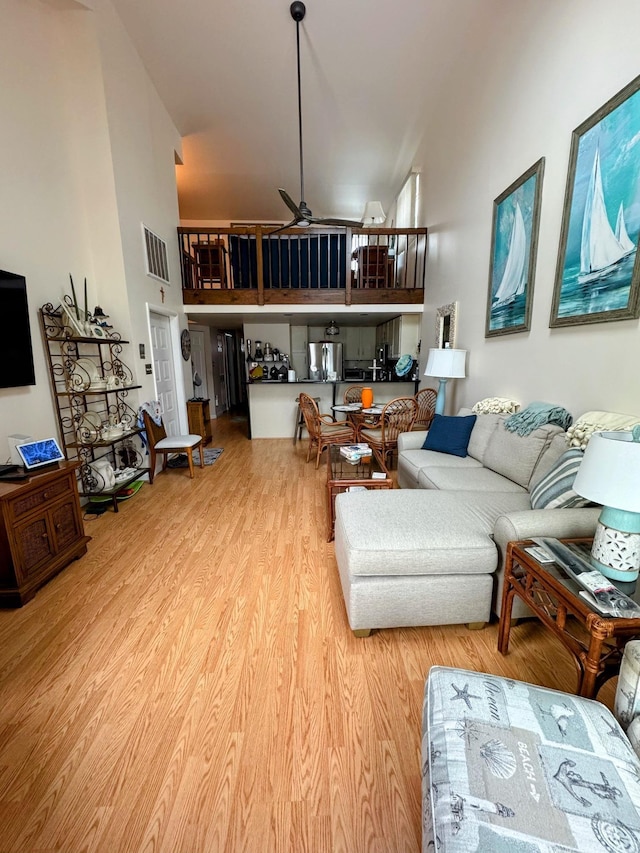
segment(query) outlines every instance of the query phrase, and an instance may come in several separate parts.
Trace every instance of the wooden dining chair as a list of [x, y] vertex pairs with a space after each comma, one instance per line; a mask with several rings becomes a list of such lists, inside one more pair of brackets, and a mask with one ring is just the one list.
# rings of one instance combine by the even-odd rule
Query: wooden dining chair
[[399, 433], [411, 431], [418, 411], [418, 405], [414, 397], [399, 397], [383, 405], [378, 428], [365, 425], [360, 425], [357, 431], [358, 441], [368, 443], [386, 468], [391, 464], [393, 453], [397, 448], [397, 441]]
[[431, 425], [435, 412], [435, 406], [437, 394], [436, 390], [429, 388], [423, 388], [414, 396], [418, 406], [417, 415], [412, 430], [428, 430]]
[[143, 420], [149, 448], [150, 460], [149, 481], [151, 485], [154, 480], [157, 456], [161, 455], [163, 460], [162, 471], [166, 471], [169, 454], [183, 453], [187, 455], [190, 477], [194, 478], [193, 450], [199, 449], [200, 467], [204, 469], [204, 458], [203, 437], [195, 434], [168, 436], [161, 418], [160, 426], [156, 423], [147, 411], [143, 411]]
[[361, 385], [350, 385], [344, 392], [343, 399], [343, 403], [346, 405], [353, 403], [359, 403], [361, 402], [363, 386]]
[[307, 457], [307, 462], [311, 459], [312, 448], [316, 447], [316, 470], [318, 467], [321, 454], [330, 444], [355, 442], [356, 430], [348, 421], [335, 422], [330, 414], [320, 414], [318, 406], [314, 399], [301, 391], [299, 395], [299, 404], [309, 436], [309, 443]]

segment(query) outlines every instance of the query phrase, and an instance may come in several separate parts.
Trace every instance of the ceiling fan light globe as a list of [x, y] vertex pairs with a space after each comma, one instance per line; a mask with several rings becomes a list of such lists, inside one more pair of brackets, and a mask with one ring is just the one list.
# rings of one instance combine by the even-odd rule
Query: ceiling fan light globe
[[294, 21], [299, 22], [303, 20], [305, 16], [306, 12], [306, 8], [304, 3], [299, 0], [294, 0], [290, 6], [290, 14]]

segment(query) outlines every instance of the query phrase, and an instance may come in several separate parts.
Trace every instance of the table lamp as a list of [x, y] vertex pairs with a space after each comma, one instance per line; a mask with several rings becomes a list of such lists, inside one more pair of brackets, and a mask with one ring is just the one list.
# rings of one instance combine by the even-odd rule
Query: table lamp
[[594, 537], [591, 555], [597, 569], [608, 578], [619, 581], [634, 582], [640, 571], [640, 436], [640, 425], [630, 431], [595, 432], [590, 438], [573, 487], [578, 494], [603, 506]]
[[363, 227], [370, 227], [376, 225], [382, 225], [385, 221], [386, 217], [380, 201], [367, 201], [362, 217], [362, 221]]
[[435, 406], [435, 413], [440, 415], [444, 413], [447, 380], [451, 378], [465, 378], [465, 372], [466, 350], [447, 348], [433, 348], [429, 350], [427, 363], [424, 375], [439, 378], [439, 384]]

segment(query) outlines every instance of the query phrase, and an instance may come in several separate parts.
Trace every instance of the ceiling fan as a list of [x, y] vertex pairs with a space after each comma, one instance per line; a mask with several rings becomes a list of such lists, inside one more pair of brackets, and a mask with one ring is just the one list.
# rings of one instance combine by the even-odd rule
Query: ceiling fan
[[271, 233], [275, 233], [295, 226], [306, 227], [313, 225], [361, 227], [363, 222], [343, 219], [315, 217], [304, 200], [304, 172], [303, 149], [301, 88], [300, 55], [300, 47], [299, 28], [300, 22], [304, 19], [306, 12], [305, 4], [300, 0], [296, 0], [290, 4], [290, 14], [296, 24], [298, 103], [299, 151], [300, 173], [300, 202], [297, 206], [285, 189], [279, 188], [279, 192], [283, 200], [293, 215], [292, 221]]

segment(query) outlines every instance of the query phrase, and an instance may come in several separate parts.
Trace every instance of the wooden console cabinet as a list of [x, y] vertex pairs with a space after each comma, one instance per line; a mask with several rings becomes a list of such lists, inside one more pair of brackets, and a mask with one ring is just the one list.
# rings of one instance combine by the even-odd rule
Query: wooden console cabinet
[[85, 554], [91, 537], [85, 535], [83, 525], [75, 472], [79, 465], [75, 462], [62, 462], [60, 467], [16, 482], [3, 481], [0, 485], [0, 607], [19, 607], [33, 597], [38, 589], [73, 560]]
[[203, 438], [203, 445], [209, 444], [212, 440], [212, 428], [210, 414], [209, 399], [204, 400], [187, 400], [188, 426], [190, 434], [201, 435]]

